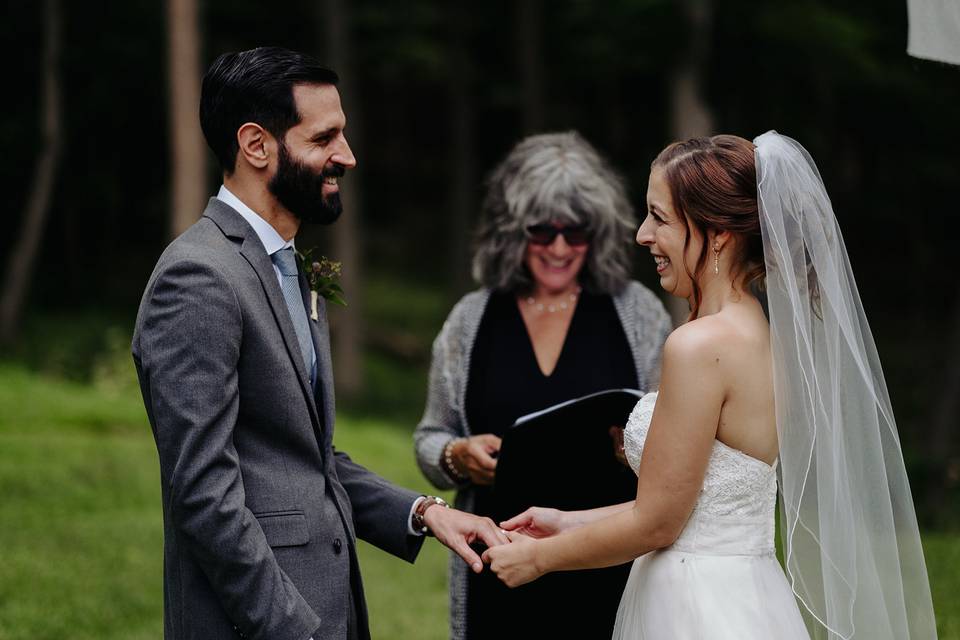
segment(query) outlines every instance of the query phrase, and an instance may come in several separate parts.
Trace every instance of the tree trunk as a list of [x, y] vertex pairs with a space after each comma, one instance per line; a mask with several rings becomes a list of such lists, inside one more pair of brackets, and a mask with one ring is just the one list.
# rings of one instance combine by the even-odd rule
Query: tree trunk
[[951, 503], [947, 498], [949, 493], [960, 486], [960, 454], [957, 450], [955, 433], [960, 422], [957, 417], [960, 413], [960, 295], [958, 295], [952, 323], [952, 334], [947, 348], [946, 369], [942, 381], [942, 387], [939, 398], [934, 398], [931, 426], [927, 442], [927, 457], [932, 478], [926, 497], [927, 513], [944, 522], [948, 522], [951, 514]]
[[471, 222], [476, 206], [476, 189], [477, 177], [476, 164], [475, 111], [472, 93], [473, 75], [472, 61], [467, 48], [469, 28], [469, 8], [463, 0], [456, 0], [448, 4], [451, 60], [450, 73], [450, 107], [449, 154], [452, 177], [449, 195], [449, 259], [450, 288], [456, 299], [470, 286], [469, 264], [471, 229]]
[[177, 237], [200, 217], [207, 194], [206, 171], [206, 151], [198, 116], [198, 107], [200, 100], [200, 37], [197, 0], [168, 0], [167, 7], [169, 124], [171, 173], [172, 178], [169, 220], [170, 237]]
[[363, 156], [363, 120], [352, 63], [348, 3], [343, 0], [325, 0], [320, 4], [321, 38], [325, 45], [325, 56], [329, 64], [340, 76], [339, 90], [348, 122], [348, 140], [358, 161], [358, 167], [347, 173], [339, 184], [345, 213], [333, 226], [333, 250], [331, 258], [343, 263], [341, 283], [349, 306], [345, 308], [333, 307], [333, 346], [336, 365], [335, 369], [338, 392], [347, 397], [355, 396], [362, 392], [364, 384], [363, 367], [363, 350], [364, 328], [363, 319], [362, 268], [363, 256], [360, 233], [363, 216], [361, 185]]
[[43, 51], [40, 73], [42, 91], [39, 107], [42, 146], [36, 161], [33, 183], [24, 210], [20, 235], [10, 257], [0, 305], [0, 341], [8, 345], [16, 339], [26, 295], [28, 291], [39, 245], [49, 213], [62, 146], [62, 112], [59, 64], [61, 41], [61, 14], [59, 0], [44, 0], [45, 19]]
[[678, 139], [712, 135], [714, 126], [714, 117], [702, 94], [704, 65], [709, 54], [711, 30], [711, 7], [710, 0], [682, 0], [682, 7], [688, 23], [689, 33], [687, 48], [673, 72], [671, 80], [671, 100], [672, 108], [671, 127], [673, 135]]
[[[681, 140], [689, 138], [712, 135], [714, 128], [714, 117], [702, 94], [704, 65], [709, 55], [711, 30], [711, 0], [682, 0], [681, 5], [688, 24], [689, 34], [687, 48], [673, 72], [671, 80], [671, 128], [674, 139]], [[689, 314], [688, 302], [670, 295], [666, 305], [676, 326], [685, 322]]]
[[516, 34], [518, 61], [521, 72], [523, 131], [526, 136], [540, 131], [544, 126], [544, 79], [542, 45], [542, 7], [541, 0], [518, 0], [515, 6], [517, 30]]

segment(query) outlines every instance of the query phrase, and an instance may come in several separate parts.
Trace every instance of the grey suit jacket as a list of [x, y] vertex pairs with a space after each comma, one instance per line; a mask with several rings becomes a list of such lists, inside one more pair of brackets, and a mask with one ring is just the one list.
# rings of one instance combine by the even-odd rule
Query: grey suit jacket
[[[278, 640], [345, 638], [351, 588], [361, 639], [370, 637], [355, 547], [356, 536], [412, 563], [423, 539], [408, 535], [408, 513], [418, 494], [398, 488], [333, 449], [334, 397], [327, 319], [321, 303], [319, 321], [310, 322], [317, 359], [317, 389], [312, 390], [293, 326], [271, 262], [253, 228], [228, 205], [211, 198], [202, 218], [165, 250], [149, 280], [139, 309], [132, 348], [145, 405], [158, 449], [161, 473], [164, 529], [164, 631], [166, 640], [247, 638]], [[308, 291], [301, 276], [305, 305]]]

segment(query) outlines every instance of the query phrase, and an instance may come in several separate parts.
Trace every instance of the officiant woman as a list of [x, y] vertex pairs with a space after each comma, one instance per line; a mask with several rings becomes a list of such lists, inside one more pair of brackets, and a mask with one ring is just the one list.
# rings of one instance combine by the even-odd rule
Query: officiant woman
[[[417, 461], [424, 474], [438, 489], [456, 489], [456, 507], [478, 514], [500, 517], [492, 489], [502, 434], [518, 417], [578, 396], [609, 388], [657, 389], [661, 348], [672, 325], [659, 299], [643, 285], [630, 279], [632, 241], [637, 225], [621, 179], [591, 145], [575, 132], [535, 135], [520, 142], [493, 172], [488, 183], [473, 262], [473, 275], [482, 287], [458, 301], [434, 343], [425, 413], [414, 434]], [[516, 637], [609, 637], [629, 565], [593, 571], [559, 574], [515, 590], [508, 590], [488, 571], [473, 575], [462, 562], [450, 561], [450, 636], [456, 640]], [[577, 474], [576, 465], [557, 463], [556, 474]]]

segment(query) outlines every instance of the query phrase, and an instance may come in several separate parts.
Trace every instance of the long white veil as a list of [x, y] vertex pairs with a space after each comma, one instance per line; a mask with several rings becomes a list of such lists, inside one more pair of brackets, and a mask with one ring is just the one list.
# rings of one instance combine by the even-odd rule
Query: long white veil
[[936, 627], [919, 532], [895, 422], [874, 341], [865, 316], [844, 245], [830, 201], [813, 160], [798, 142], [772, 131], [755, 138], [759, 209], [766, 265], [780, 457], [782, 501], [781, 526], [786, 571], [814, 638], [896, 640], [936, 638]]

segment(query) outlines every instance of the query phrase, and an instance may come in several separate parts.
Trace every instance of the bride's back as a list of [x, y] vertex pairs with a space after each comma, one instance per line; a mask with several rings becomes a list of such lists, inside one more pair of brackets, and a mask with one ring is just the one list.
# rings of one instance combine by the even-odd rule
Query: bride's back
[[719, 312], [693, 321], [701, 325], [698, 330], [710, 334], [710, 343], [716, 345], [717, 373], [726, 389], [719, 416], [716, 438], [724, 444], [772, 465], [778, 454], [769, 327], [759, 302], [751, 296], [744, 294], [738, 300], [727, 302]]

